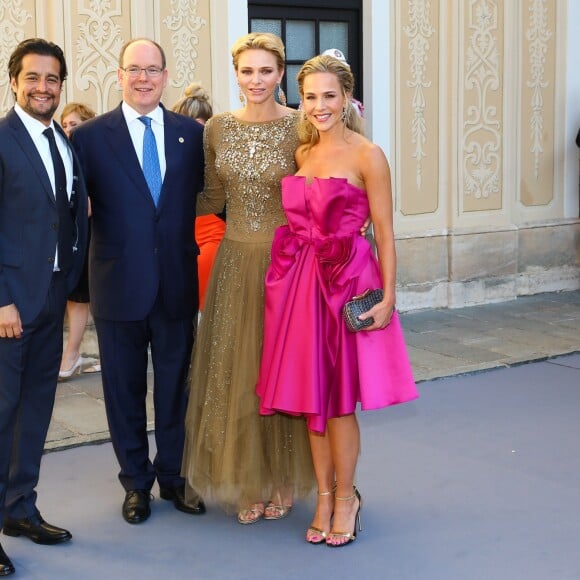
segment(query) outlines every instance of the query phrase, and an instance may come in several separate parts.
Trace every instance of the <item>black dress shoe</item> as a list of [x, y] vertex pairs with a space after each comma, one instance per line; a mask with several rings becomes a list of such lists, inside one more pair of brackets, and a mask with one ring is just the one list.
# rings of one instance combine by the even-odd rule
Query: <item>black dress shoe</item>
[[122, 509], [122, 513], [124, 518], [128, 523], [135, 524], [141, 523], [147, 520], [151, 514], [150, 505], [150, 492], [147, 490], [128, 490], [126, 494]]
[[4, 551], [0, 544], [0, 576], [7, 576], [12, 574], [16, 571], [12, 563]]
[[17, 519], [6, 517], [3, 526], [3, 531], [5, 535], [14, 537], [23, 536], [27, 537], [37, 544], [50, 545], [61, 543], [68, 541], [72, 538], [71, 533], [65, 529], [54, 526], [44, 521], [42, 517], [39, 515], [29, 518]]
[[180, 511], [195, 515], [200, 515], [206, 513], [206, 508], [202, 499], [198, 495], [196, 500], [186, 503], [185, 498], [184, 487], [179, 487], [177, 488], [160, 488], [160, 497], [165, 500], [173, 501], [175, 508]]

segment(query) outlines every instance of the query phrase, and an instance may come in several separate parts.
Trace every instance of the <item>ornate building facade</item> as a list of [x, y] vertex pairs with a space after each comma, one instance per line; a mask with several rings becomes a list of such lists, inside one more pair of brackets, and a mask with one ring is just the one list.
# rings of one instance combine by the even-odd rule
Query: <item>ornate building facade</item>
[[[578, 152], [574, 140], [580, 125], [580, 69], [575, 65], [580, 52], [580, 4], [574, 0], [362, 0], [362, 36], [365, 107], [369, 135], [386, 150], [391, 163], [395, 196], [395, 229], [397, 234], [399, 307], [404, 310], [428, 307], [457, 307], [547, 291], [579, 289], [580, 285], [580, 222], [578, 218]], [[237, 93], [228, 49], [237, 37], [247, 32], [248, 8], [245, 0], [0, 0], [0, 66], [6, 72], [9, 55], [19, 40], [38, 35], [57, 42], [65, 51], [70, 71], [62, 101], [84, 101], [100, 113], [116, 106], [121, 98], [116, 79], [120, 46], [131, 37], [144, 36], [156, 39], [166, 49], [170, 79], [163, 101], [170, 106], [192, 80], [200, 81], [211, 91], [217, 112], [236, 107]], [[13, 105], [8, 78], [0, 75], [0, 115]]]

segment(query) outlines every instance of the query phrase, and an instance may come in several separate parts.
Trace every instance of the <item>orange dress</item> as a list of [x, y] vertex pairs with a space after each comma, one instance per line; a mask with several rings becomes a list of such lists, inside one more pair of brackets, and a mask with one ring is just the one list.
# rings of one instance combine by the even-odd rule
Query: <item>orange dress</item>
[[199, 309], [203, 310], [206, 292], [209, 279], [217, 250], [225, 232], [226, 225], [224, 221], [214, 214], [210, 214], [197, 217], [195, 221], [195, 238], [200, 250], [198, 258], [199, 296]]

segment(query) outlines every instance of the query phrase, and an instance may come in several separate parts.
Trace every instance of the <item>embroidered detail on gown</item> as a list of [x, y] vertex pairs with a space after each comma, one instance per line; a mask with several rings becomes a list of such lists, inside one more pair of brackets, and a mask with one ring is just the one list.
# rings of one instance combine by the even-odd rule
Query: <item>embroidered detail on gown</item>
[[347, 300], [369, 288], [382, 287], [379, 264], [368, 242], [360, 234], [360, 229], [369, 213], [367, 194], [343, 178], [315, 179], [309, 185], [303, 176], [288, 176], [282, 180], [282, 201], [288, 224], [277, 229], [274, 236], [271, 264], [266, 275], [264, 346], [257, 392], [261, 400], [260, 413], [269, 415], [277, 411], [306, 416], [309, 428], [324, 433], [327, 419], [353, 413], [359, 401], [363, 410], [376, 409], [412, 400], [418, 396], [398, 315], [395, 311], [388, 327], [378, 331], [349, 332], [342, 318], [342, 307]]
[[263, 339], [264, 277], [269, 261], [274, 229], [285, 222], [281, 204], [280, 183], [282, 176], [295, 172], [294, 152], [298, 144], [296, 133], [297, 113], [265, 123], [249, 123], [238, 120], [229, 112], [212, 117], [206, 125], [204, 136], [206, 163], [205, 189], [197, 208], [209, 213], [219, 212], [227, 204], [227, 230], [218, 250], [208, 285], [205, 305], [193, 353], [189, 381], [189, 400], [186, 419], [186, 436], [182, 474], [186, 479], [186, 496], [190, 498], [197, 492], [206, 498], [213, 498], [227, 513], [233, 513], [253, 502], [269, 500], [273, 489], [293, 483], [296, 497], [307, 495], [315, 486], [306, 424], [303, 419], [289, 416], [264, 417], [259, 414], [259, 401], [255, 393]]

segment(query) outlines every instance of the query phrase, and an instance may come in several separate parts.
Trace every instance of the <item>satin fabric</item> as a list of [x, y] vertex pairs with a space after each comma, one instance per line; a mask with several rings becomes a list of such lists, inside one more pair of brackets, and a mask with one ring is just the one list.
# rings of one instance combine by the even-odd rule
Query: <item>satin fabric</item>
[[378, 262], [368, 242], [359, 232], [369, 213], [368, 199], [365, 192], [341, 178], [315, 179], [310, 184], [302, 176], [288, 176], [282, 180], [282, 201], [288, 224], [277, 229], [273, 240], [271, 263], [265, 279], [265, 321], [263, 354], [256, 392], [260, 398], [260, 413], [266, 415], [279, 412], [306, 416], [309, 429], [324, 433], [327, 419], [354, 413], [358, 402], [363, 410], [376, 409], [411, 400], [418, 396], [397, 312], [384, 330], [349, 333], [342, 317], [342, 307], [347, 300], [369, 288], [374, 289], [382, 285]]

